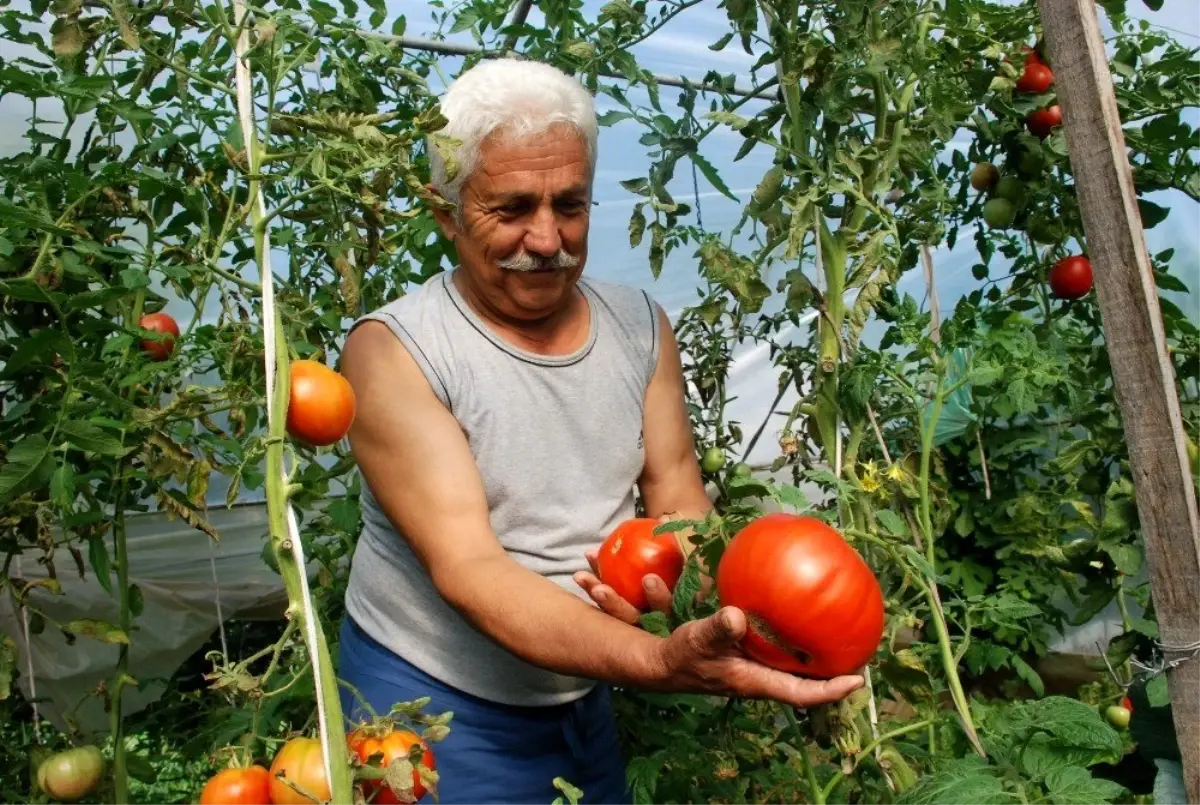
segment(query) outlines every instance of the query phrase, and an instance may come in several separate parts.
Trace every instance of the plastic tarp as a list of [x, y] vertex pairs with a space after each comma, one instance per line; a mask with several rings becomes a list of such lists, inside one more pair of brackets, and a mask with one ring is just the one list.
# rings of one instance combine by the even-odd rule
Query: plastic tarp
[[[210, 519], [222, 537], [219, 544], [179, 521], [168, 521], [164, 515], [154, 514], [127, 519], [127, 541], [131, 581], [140, 588], [145, 606], [131, 634], [129, 672], [140, 683], [123, 691], [124, 712], [136, 712], [161, 696], [165, 681], [213, 635], [223, 617], [279, 617], [286, 602], [281, 580], [260, 558], [266, 531], [266, 509], [262, 504], [210, 511]], [[117, 623], [118, 606], [90, 569], [82, 580], [68, 551], [62, 548], [53, 557], [63, 595], [55, 595], [41, 588], [30, 591], [30, 601], [48, 617], [45, 630], [26, 639], [25, 621], [10, 596], [0, 597], [0, 629], [17, 643], [20, 692], [29, 699], [37, 693], [39, 713], [62, 730], [68, 713], [84, 732], [107, 731], [108, 719], [99, 697], [86, 695], [112, 676], [120, 647], [85, 636], [77, 636], [73, 646], [54, 624], [85, 618]], [[12, 572], [30, 581], [47, 577], [47, 569], [30, 552]]]

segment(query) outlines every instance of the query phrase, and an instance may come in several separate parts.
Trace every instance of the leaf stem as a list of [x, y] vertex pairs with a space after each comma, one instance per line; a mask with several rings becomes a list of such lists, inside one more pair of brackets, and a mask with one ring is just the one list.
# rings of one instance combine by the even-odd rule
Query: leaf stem
[[808, 750], [808, 745], [793, 711], [790, 707], [784, 707], [783, 710], [785, 718], [795, 737], [797, 744], [797, 753], [803, 766], [808, 786], [813, 799], [814, 805], [825, 805], [825, 791], [820, 785], [815, 773]]

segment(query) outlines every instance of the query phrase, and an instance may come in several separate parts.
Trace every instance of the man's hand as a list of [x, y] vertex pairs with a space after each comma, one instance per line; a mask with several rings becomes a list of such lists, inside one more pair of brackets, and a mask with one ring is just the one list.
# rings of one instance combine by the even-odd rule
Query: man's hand
[[[641, 613], [628, 602], [621, 598], [611, 586], [602, 583], [598, 577], [598, 549], [593, 549], [584, 553], [593, 572], [580, 571], [574, 574], [573, 579], [604, 612], [630, 625], [638, 625]], [[643, 584], [650, 609], [669, 614], [672, 607], [673, 591], [669, 589], [663, 579], [655, 574], [648, 574], [643, 579]]]
[[828, 680], [813, 680], [778, 671], [749, 659], [738, 645], [747, 631], [747, 618], [739, 608], [725, 607], [710, 617], [687, 623], [677, 629], [662, 643], [663, 683], [653, 686], [665, 692], [700, 692], [720, 696], [773, 700], [796, 707], [804, 708], [838, 701], [865, 684], [861, 675], [847, 675]]

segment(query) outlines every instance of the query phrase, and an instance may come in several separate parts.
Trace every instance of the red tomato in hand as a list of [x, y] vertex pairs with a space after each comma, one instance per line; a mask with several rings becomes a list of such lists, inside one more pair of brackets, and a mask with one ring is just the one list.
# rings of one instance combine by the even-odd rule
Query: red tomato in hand
[[644, 576], [654, 574], [660, 577], [669, 589], [673, 589], [682, 573], [685, 557], [674, 533], [653, 534], [654, 530], [659, 524], [657, 520], [649, 518], [635, 518], [622, 523], [608, 537], [601, 546], [598, 556], [598, 576], [601, 582], [612, 587], [619, 596], [640, 611], [646, 611], [649, 605], [643, 585]]
[[1049, 284], [1055, 296], [1060, 299], [1073, 300], [1085, 296], [1091, 289], [1093, 285], [1093, 271], [1089, 260], [1085, 257], [1078, 255], [1074, 255], [1062, 259], [1056, 262], [1049, 273]]
[[[436, 770], [436, 762], [433, 752], [415, 733], [405, 730], [395, 730], [381, 737], [373, 736], [369, 731], [360, 729], [352, 732], [348, 737], [349, 747], [365, 765], [374, 754], [382, 754], [381, 767], [385, 767], [392, 761], [398, 759], [408, 759], [410, 749], [419, 743], [424, 749], [420, 763], [432, 770]], [[385, 805], [398, 805], [406, 800], [401, 798], [381, 780], [371, 780], [362, 782], [364, 794], [369, 802]], [[412, 775], [413, 790], [412, 795], [418, 801], [428, 792], [421, 780], [418, 770], [414, 767]]]
[[292, 437], [316, 446], [326, 446], [344, 437], [350, 428], [356, 412], [356, 401], [352, 387], [343, 376], [319, 362], [310, 360], [297, 360], [290, 364], [290, 393], [287, 417], [287, 431]]
[[[270, 797], [273, 805], [311, 805], [311, 803], [328, 801], [331, 796], [331, 788], [325, 771], [323, 750], [319, 739], [301, 736], [289, 740], [277, 753], [270, 769]], [[313, 799], [288, 785], [284, 780], [277, 778], [281, 774], [287, 780], [318, 799]]]
[[226, 768], [210, 778], [202, 790], [198, 805], [271, 805], [271, 777], [267, 769], [259, 765], [253, 765], [247, 768]]
[[180, 330], [174, 318], [165, 312], [158, 312], [144, 315], [139, 321], [139, 326], [143, 329], [167, 335], [161, 340], [144, 339], [141, 343], [142, 349], [154, 360], [159, 361], [166, 360], [173, 351], [176, 339], [180, 336]]
[[1045, 92], [1054, 84], [1054, 75], [1049, 67], [1040, 62], [1027, 61], [1021, 75], [1016, 83], [1016, 89], [1020, 92], [1030, 94], [1040, 94]]
[[1041, 140], [1049, 136], [1053, 129], [1063, 124], [1061, 110], [1058, 103], [1048, 107], [1034, 111], [1026, 117], [1026, 124], [1030, 131]]
[[741, 647], [755, 660], [782, 671], [817, 678], [830, 678], [855, 672], [873, 657], [884, 631], [884, 605], [882, 593], [875, 576], [860, 555], [835, 530], [816, 518], [777, 512], [758, 518], [735, 536], [725, 550], [717, 570], [716, 584], [721, 604], [738, 607], [746, 613], [749, 626]]

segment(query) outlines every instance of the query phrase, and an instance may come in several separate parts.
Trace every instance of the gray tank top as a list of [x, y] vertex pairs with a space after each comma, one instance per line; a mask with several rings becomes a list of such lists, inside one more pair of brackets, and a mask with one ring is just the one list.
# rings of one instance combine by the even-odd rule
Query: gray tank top
[[[584, 553], [634, 513], [634, 485], [643, 468], [642, 416], [646, 389], [658, 361], [659, 339], [655, 308], [645, 291], [583, 278], [578, 285], [590, 305], [590, 332], [585, 344], [571, 355], [547, 357], [523, 351], [498, 337], [468, 305], [446, 272], [361, 319], [384, 322], [414, 357], [439, 399], [460, 422], [484, 482], [492, 529], [511, 558], [588, 601], [571, 576], [588, 567]], [[476, 628], [444, 601], [405, 539], [395, 529], [364, 482], [362, 494], [362, 532], [354, 555], [346, 598], [347, 612], [367, 634], [407, 661], [446, 684], [486, 700], [520, 706], [554, 705], [585, 696], [595, 682], [547, 671], [518, 658]]]

